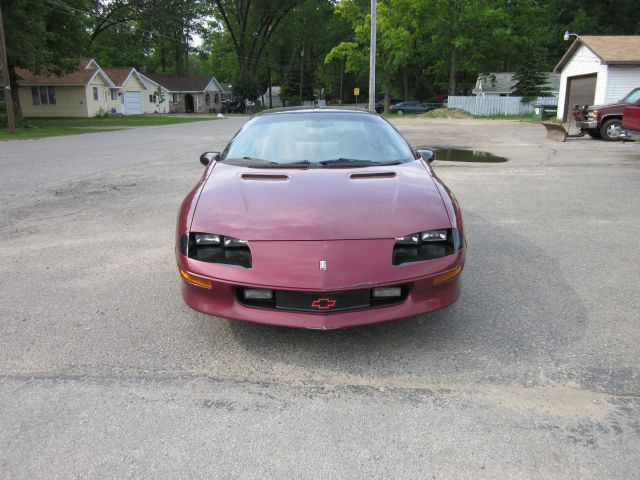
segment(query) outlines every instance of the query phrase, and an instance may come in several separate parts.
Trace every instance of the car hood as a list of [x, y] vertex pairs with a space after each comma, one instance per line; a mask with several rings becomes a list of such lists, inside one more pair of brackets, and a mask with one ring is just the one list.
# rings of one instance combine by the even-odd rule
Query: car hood
[[633, 105], [634, 104], [624, 103], [616, 103], [614, 104], [606, 104], [590, 106], [587, 110], [606, 110], [613, 109], [617, 110], [618, 108], [621, 112], [624, 107]]
[[391, 238], [431, 229], [449, 228], [451, 224], [439, 192], [425, 166], [420, 160], [402, 164], [382, 167], [345, 169], [260, 169], [240, 167], [221, 163], [215, 165], [201, 192], [190, 231], [216, 233], [246, 240], [332, 240]]

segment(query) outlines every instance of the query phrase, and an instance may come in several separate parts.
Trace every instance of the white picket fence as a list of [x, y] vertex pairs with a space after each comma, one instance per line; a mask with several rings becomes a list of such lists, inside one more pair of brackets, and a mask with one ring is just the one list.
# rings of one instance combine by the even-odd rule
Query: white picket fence
[[479, 116], [508, 115], [524, 115], [533, 113], [533, 104], [552, 105], [557, 105], [558, 101], [557, 97], [539, 97], [535, 100], [531, 102], [525, 103], [521, 102], [522, 97], [477, 96], [448, 96], [448, 108], [456, 108], [464, 110], [474, 115]]

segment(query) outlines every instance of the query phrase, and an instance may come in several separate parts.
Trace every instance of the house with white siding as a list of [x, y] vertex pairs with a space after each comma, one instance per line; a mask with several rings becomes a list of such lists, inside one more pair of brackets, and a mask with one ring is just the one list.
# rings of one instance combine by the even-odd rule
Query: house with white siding
[[149, 73], [143, 73], [143, 78], [148, 84], [152, 83], [161, 87], [162, 91], [168, 93], [168, 107], [170, 112], [175, 113], [216, 113], [221, 112], [223, 88], [214, 77], [183, 77]]
[[621, 99], [633, 89], [640, 86], [640, 34], [631, 36], [578, 36], [557, 65], [553, 72], [560, 74], [560, 89], [558, 101], [558, 118], [566, 122], [575, 105], [593, 105], [613, 103]]
[[172, 97], [168, 89], [147, 77], [144, 73], [140, 75], [147, 89], [147, 94], [142, 97], [142, 108], [144, 113], [170, 113], [170, 102]]

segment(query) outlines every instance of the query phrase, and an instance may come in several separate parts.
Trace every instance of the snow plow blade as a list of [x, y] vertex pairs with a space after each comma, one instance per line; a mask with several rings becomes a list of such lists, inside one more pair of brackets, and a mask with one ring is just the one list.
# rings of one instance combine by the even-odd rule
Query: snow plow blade
[[545, 127], [547, 134], [547, 138], [551, 140], [563, 142], [566, 140], [568, 133], [564, 126], [560, 124], [548, 122], [539, 122]]

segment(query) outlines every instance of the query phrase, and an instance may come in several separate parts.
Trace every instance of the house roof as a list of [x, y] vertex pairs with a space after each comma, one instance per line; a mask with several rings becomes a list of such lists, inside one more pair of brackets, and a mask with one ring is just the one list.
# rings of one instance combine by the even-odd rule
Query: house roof
[[204, 91], [208, 84], [212, 81], [213, 77], [181, 77], [147, 73], [143, 74], [156, 83], [170, 91], [177, 92], [197, 92]]
[[[513, 92], [515, 85], [517, 81], [513, 79], [514, 72], [504, 72], [500, 73], [483, 74], [479, 75], [475, 87], [471, 92], [477, 95], [482, 93], [503, 94], [509, 94]], [[547, 88], [552, 92], [558, 92], [560, 87], [560, 75], [552, 73], [545, 73], [547, 80]]]
[[123, 86], [131, 75], [135, 75], [143, 86], [145, 86], [144, 82], [134, 67], [117, 67], [113, 68], [107, 68], [103, 69], [104, 71], [109, 77], [116, 86], [121, 87]]
[[640, 35], [631, 35], [629, 36], [578, 36], [554, 69], [554, 73], [560, 73], [563, 68], [580, 46], [584, 45], [592, 51], [600, 59], [602, 64], [610, 65], [623, 64], [640, 65]]
[[117, 68], [105, 68], [104, 71], [108, 75], [115, 85], [122, 86], [125, 82], [133, 70], [133, 67], [119, 67]]
[[99, 74], [106, 80], [108, 84], [112, 83], [102, 69], [98, 66], [96, 62], [91, 59], [84, 59], [79, 62], [78, 66], [74, 71], [59, 75], [53, 74], [43, 75], [35, 74], [25, 69], [17, 68], [16, 73], [18, 77], [18, 84], [22, 86], [41, 85], [55, 86], [56, 85], [87, 85], [95, 76]]

